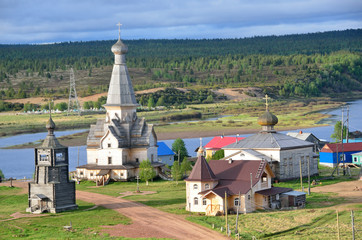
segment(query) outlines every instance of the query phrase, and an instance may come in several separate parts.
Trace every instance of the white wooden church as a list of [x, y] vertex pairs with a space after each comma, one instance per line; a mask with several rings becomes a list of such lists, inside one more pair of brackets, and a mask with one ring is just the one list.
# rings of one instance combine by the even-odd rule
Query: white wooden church
[[153, 125], [146, 123], [145, 119], [137, 117], [136, 109], [139, 105], [136, 100], [133, 88], [126, 64], [125, 55], [128, 51], [128, 47], [121, 41], [119, 33], [119, 40], [113, 45], [111, 49], [115, 56], [114, 64], [108, 92], [107, 101], [104, 106], [106, 109], [106, 115], [105, 119], [99, 119], [95, 125], [91, 125], [90, 131], [87, 140], [87, 164], [77, 167], [75, 179], [80, 180], [84, 179], [96, 181], [98, 185], [103, 185], [111, 179], [118, 181], [121, 180], [125, 181], [134, 178], [138, 175], [139, 165], [141, 161], [149, 159], [157, 174], [161, 171], [162, 163], [157, 162], [157, 137], [155, 133]]

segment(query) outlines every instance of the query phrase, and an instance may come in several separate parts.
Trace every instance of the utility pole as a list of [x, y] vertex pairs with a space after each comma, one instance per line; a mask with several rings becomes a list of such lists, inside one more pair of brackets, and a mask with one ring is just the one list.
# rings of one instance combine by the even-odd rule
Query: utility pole
[[308, 159], [308, 163], [307, 161], [308, 167], [308, 195], [312, 194], [311, 193], [310, 180], [310, 162], [311, 154], [309, 154]]
[[303, 185], [302, 172], [301, 155], [299, 158], [300, 173], [300, 176], [301, 190], [304, 191]]
[[77, 160], [77, 165], [79, 168], [79, 157], [80, 149], [78, 145], [78, 149]]
[[347, 127], [346, 132], [346, 143], [350, 142], [349, 141], [349, 135], [348, 137], [349, 133], [349, 106], [347, 106], [347, 125], [346, 129]]
[[226, 227], [226, 231], [228, 235], [228, 213], [227, 198], [227, 194], [225, 190], [225, 215]]
[[239, 238], [238, 225], [239, 211], [239, 210], [241, 203], [241, 194], [239, 190], [239, 194], [238, 197], [239, 199], [237, 209], [236, 223], [236, 227], [235, 234], [238, 234], [238, 238]]
[[351, 217], [352, 231], [352, 239], [355, 240], [355, 234], [354, 219], [354, 213], [352, 209], [351, 212]]
[[338, 210], [336, 210], [337, 222], [337, 239], [340, 240], [340, 236], [339, 221], [339, 215]]

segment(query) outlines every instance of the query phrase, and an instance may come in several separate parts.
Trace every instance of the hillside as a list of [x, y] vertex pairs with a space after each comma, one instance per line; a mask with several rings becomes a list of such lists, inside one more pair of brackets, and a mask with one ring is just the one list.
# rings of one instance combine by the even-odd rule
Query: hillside
[[[127, 55], [127, 63], [135, 90], [142, 90], [160, 87], [177, 87], [196, 90], [207, 89], [257, 87], [279, 98], [326, 96], [334, 97], [342, 93], [349, 93], [353, 90], [358, 92], [362, 91], [362, 29], [354, 30], [336, 31], [320, 33], [279, 36], [258, 37], [239, 39], [165, 40], [124, 40], [130, 49]], [[0, 95], [2, 100], [36, 97], [66, 98], [68, 94], [69, 82], [69, 68], [74, 67], [78, 94], [83, 97], [107, 91], [113, 62], [113, 55], [110, 49], [115, 40], [108, 41], [72, 42], [43, 45], [0, 45]]]

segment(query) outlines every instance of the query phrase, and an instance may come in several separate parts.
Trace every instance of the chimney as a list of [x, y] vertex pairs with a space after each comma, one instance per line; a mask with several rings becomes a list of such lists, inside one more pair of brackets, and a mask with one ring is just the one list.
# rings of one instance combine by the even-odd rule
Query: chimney
[[228, 160], [229, 164], [232, 164], [233, 160], [231, 159]]
[[300, 134], [304, 133], [300, 130], [299, 134]]

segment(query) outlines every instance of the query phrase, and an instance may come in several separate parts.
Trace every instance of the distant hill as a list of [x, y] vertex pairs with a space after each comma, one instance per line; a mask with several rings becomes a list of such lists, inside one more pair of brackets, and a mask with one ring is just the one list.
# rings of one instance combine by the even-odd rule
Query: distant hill
[[[161, 40], [123, 40], [128, 46], [127, 62], [136, 90], [140, 90], [157, 87], [177, 87], [194, 88], [195, 86], [207, 88], [240, 87], [260, 87], [281, 97], [298, 97], [319, 96], [325, 94], [332, 95], [353, 90], [362, 91], [362, 62], [361, 58], [362, 46], [362, 29], [335, 31], [319, 33], [258, 37], [238, 39]], [[76, 71], [77, 87], [83, 96], [106, 91], [113, 62], [113, 55], [110, 49], [116, 40], [107, 41], [71, 42], [41, 45], [0, 45], [0, 95], [1, 99], [20, 98], [32, 96], [67, 96], [69, 80], [68, 68], [73, 67]]]

